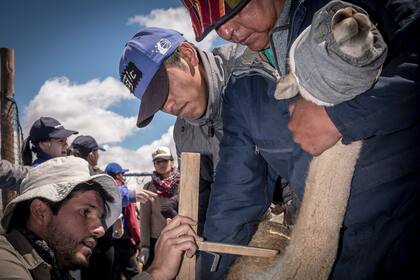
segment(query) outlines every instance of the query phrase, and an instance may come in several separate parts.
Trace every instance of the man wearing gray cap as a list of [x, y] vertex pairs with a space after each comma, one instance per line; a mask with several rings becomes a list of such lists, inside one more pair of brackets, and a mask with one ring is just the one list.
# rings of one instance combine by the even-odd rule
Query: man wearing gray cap
[[[28, 174], [21, 184], [21, 194], [14, 199], [7, 205], [1, 223], [4, 230], [0, 236], [0, 279], [70, 279], [69, 270], [76, 269], [87, 266], [92, 252], [96, 245], [96, 240], [104, 234], [106, 228], [112, 225], [121, 212], [121, 201], [119, 192], [114, 181], [110, 176], [103, 174], [90, 176], [87, 162], [82, 159], [70, 156], [51, 159], [30, 170]], [[155, 262], [148, 273], [142, 273], [137, 279], [172, 279], [178, 270], [183, 252], [186, 251], [188, 256], [192, 256], [196, 250], [194, 238], [197, 238], [190, 226], [195, 223], [186, 217], [177, 217], [165, 230], [165, 234], [158, 246], [158, 250], [167, 253], [171, 261], [164, 267]], [[160, 253], [159, 260], [163, 257]]]

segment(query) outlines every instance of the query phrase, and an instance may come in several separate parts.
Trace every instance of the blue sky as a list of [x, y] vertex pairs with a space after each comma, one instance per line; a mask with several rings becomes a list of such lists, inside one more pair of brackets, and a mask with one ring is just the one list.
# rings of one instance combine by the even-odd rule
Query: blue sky
[[[158, 113], [149, 128], [143, 129], [134, 128], [139, 105], [139, 101], [118, 85], [118, 65], [121, 52], [125, 42], [143, 26], [154, 26], [169, 27], [180, 30], [191, 41], [193, 37], [189, 19], [178, 1], [153, 1], [125, 0], [113, 1], [85, 0], [59, 1], [48, 0], [32, 1], [14, 0], [0, 2], [0, 46], [13, 48], [15, 52], [15, 97], [18, 103], [25, 132], [35, 119], [43, 115], [49, 115], [57, 118], [67, 127], [95, 137], [100, 143], [108, 146], [111, 151], [103, 154], [104, 161], [114, 158], [135, 169], [143, 170], [145, 165], [135, 166], [138, 156], [143, 160], [153, 147], [160, 144], [174, 145], [170, 141], [170, 127], [176, 118], [163, 113]], [[213, 33], [201, 46], [208, 49], [220, 42]], [[143, 151], [136, 157], [128, 158], [128, 153]]]

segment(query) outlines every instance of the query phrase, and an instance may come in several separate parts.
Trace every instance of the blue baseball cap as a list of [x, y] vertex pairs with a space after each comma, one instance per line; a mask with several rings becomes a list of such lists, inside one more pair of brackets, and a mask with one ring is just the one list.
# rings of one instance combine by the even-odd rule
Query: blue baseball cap
[[108, 164], [105, 169], [105, 173], [112, 176], [113, 175], [120, 174], [118, 173], [123, 173], [123, 174], [129, 171], [129, 169], [123, 169], [119, 164], [115, 162], [112, 162]]
[[153, 118], [154, 114], [162, 108], [168, 96], [168, 78], [166, 70], [163, 65], [163, 61], [174, 53], [179, 45], [186, 40], [181, 33], [174, 30], [154, 27], [149, 27], [141, 30], [136, 34], [126, 44], [124, 48], [119, 67], [120, 79], [135, 96], [141, 100], [137, 123], [137, 127], [144, 127], [148, 125]]

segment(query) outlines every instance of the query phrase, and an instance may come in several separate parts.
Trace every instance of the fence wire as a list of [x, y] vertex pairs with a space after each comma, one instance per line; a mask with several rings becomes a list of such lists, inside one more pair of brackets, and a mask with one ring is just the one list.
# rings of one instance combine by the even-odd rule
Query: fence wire
[[[7, 116], [11, 113], [10, 110], [13, 110], [12, 114], [13, 116], [13, 132], [5, 137], [9, 138], [7, 142], [11, 139], [9, 137], [13, 137], [13, 152], [15, 161], [12, 163], [18, 164], [22, 164], [22, 160], [21, 153], [23, 142], [23, 132], [22, 127], [20, 122], [19, 109], [16, 100], [12, 97], [6, 96], [1, 100], [1, 104], [5, 104], [2, 102], [9, 102], [13, 105], [9, 107], [9, 110], [5, 115]], [[0, 192], [0, 214], [2, 214], [3, 210], [2, 196], [2, 192]]]

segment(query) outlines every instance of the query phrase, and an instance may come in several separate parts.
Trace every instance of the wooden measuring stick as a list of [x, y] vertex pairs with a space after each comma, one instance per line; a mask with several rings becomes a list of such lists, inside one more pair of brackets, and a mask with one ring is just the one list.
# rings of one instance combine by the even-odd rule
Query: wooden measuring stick
[[[198, 202], [199, 194], [200, 160], [200, 154], [196, 153], [181, 153], [181, 166], [180, 189], [179, 205], [178, 214], [185, 216], [190, 217], [196, 221], [198, 221]], [[195, 280], [196, 257], [189, 258], [184, 256], [183, 260], [177, 279], [180, 280]], [[196, 231], [198, 230], [196, 226], [192, 228]]]
[[277, 250], [269, 249], [256, 247], [236, 245], [220, 243], [216, 243], [212, 242], [202, 241], [198, 245], [200, 251], [207, 251], [217, 253], [223, 253], [239, 255], [259, 257], [272, 257], [278, 254], [280, 252]]
[[[190, 217], [197, 221], [198, 217], [199, 180], [200, 166], [200, 154], [196, 153], [181, 153], [181, 168], [180, 191], [178, 215], [181, 215]], [[217, 253], [224, 253], [248, 256], [261, 257], [272, 257], [278, 254], [279, 251], [270, 249], [254, 247], [202, 241], [198, 243], [199, 250]], [[184, 257], [177, 279], [178, 280], [195, 280], [195, 272], [196, 260], [195, 256], [192, 258]], [[196, 226], [192, 228], [196, 231], [197, 227]]]

